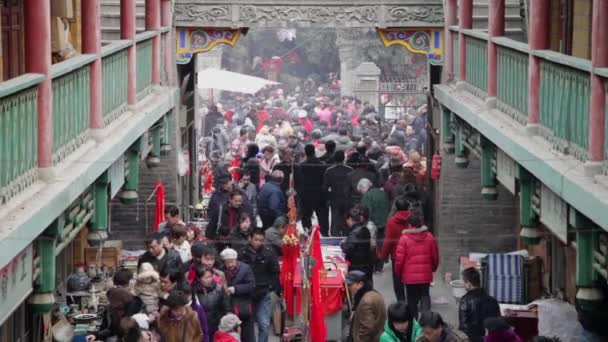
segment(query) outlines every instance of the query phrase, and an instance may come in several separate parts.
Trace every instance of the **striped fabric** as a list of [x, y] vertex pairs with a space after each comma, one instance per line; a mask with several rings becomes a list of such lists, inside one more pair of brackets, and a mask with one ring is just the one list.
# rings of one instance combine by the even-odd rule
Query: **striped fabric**
[[523, 302], [523, 290], [524, 278], [523, 274], [524, 262], [524, 257], [520, 255], [498, 254], [488, 254], [485, 272], [485, 288], [488, 294], [495, 298], [499, 303], [520, 304]]

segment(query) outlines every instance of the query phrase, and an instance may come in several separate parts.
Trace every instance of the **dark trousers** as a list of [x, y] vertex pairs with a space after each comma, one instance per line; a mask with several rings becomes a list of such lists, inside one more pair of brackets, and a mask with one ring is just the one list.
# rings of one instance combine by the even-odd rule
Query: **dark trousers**
[[244, 342], [255, 342], [256, 340], [254, 325], [255, 323], [254, 317], [252, 316], [245, 320], [242, 320], [241, 329], [241, 341]]
[[273, 213], [269, 212], [259, 212], [259, 215], [263, 225], [262, 228], [265, 230], [273, 226], [276, 217]]
[[429, 292], [430, 284], [406, 284], [407, 297], [408, 309], [414, 318], [418, 320], [418, 306], [420, 303], [420, 308], [422, 312], [430, 310], [430, 294]]
[[345, 218], [348, 208], [348, 204], [334, 203], [331, 206], [331, 236], [336, 237], [340, 237], [345, 236], [346, 225]]
[[308, 229], [312, 228], [312, 218], [313, 212], [316, 214], [320, 228], [320, 233], [324, 236], [328, 236], [329, 230], [329, 213], [327, 205], [324, 201], [318, 201], [314, 202], [310, 201], [301, 201], [302, 222], [302, 226]]
[[397, 301], [401, 301], [404, 302], [406, 301], [406, 297], [405, 288], [403, 283], [401, 279], [401, 274], [397, 272], [395, 268], [395, 264], [394, 260], [391, 261], [392, 267], [392, 271], [393, 287]]

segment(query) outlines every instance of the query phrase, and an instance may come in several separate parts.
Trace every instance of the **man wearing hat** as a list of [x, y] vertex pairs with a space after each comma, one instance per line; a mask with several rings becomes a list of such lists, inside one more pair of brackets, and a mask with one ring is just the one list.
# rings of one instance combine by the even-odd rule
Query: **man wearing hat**
[[255, 291], [255, 279], [254, 274], [250, 266], [242, 262], [238, 261], [238, 254], [234, 249], [226, 248], [221, 252], [220, 256], [224, 265], [224, 269], [227, 285], [226, 292], [231, 296], [231, 311], [237, 314], [238, 318], [242, 321], [242, 336], [241, 338], [243, 342], [255, 342], [255, 337], [254, 326], [255, 318], [253, 308], [253, 303], [252, 299]]
[[352, 311], [348, 341], [357, 342], [377, 342], [383, 332], [386, 319], [385, 305], [382, 295], [373, 289], [371, 283], [366, 280], [367, 278], [364, 272], [357, 270], [353, 270], [348, 273], [345, 279], [352, 302]]

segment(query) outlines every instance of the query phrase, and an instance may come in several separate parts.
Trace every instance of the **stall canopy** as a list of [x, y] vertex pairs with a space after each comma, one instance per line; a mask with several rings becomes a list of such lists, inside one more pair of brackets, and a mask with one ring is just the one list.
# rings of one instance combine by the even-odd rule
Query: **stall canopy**
[[197, 87], [201, 89], [210, 89], [243, 93], [250, 94], [254, 94], [264, 87], [279, 84], [276, 82], [270, 81], [265, 79], [219, 69], [209, 68], [198, 73], [198, 82]]

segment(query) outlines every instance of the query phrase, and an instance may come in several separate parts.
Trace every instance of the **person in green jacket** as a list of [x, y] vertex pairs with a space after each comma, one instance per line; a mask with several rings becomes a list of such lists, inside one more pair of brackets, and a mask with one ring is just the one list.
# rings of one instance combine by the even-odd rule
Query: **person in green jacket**
[[[390, 204], [388, 196], [383, 190], [382, 188], [374, 187], [371, 181], [365, 178], [362, 178], [357, 185], [357, 190], [362, 194], [361, 204], [367, 208], [369, 212], [369, 222], [375, 229], [374, 234], [372, 236], [372, 248], [379, 252], [381, 248], [384, 240], [386, 223], [389, 217], [390, 208]], [[382, 270], [383, 262], [379, 260], [375, 266], [376, 271], [380, 272]]]
[[404, 302], [398, 302], [390, 305], [387, 313], [388, 319], [385, 324], [385, 329], [383, 333], [380, 337], [380, 342], [416, 342], [422, 335], [422, 329], [418, 322], [414, 319], [407, 308], [407, 304]]

